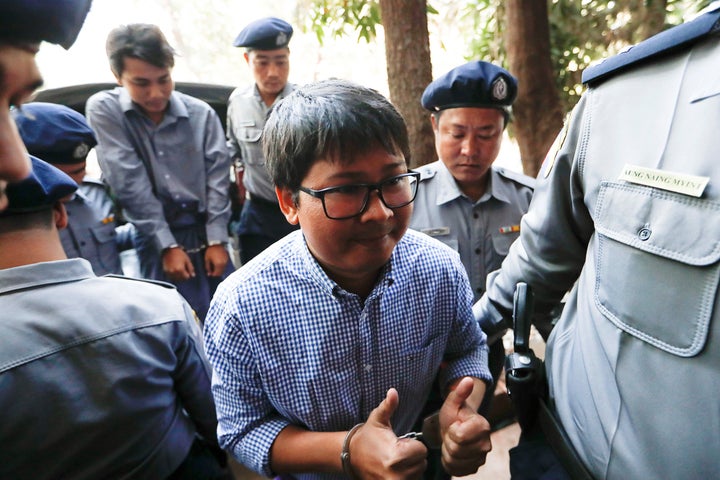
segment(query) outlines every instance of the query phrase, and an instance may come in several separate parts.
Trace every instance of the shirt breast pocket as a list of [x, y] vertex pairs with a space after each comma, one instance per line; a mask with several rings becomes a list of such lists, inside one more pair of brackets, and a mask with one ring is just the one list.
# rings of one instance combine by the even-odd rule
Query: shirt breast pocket
[[500, 257], [503, 258], [509, 253], [509, 249], [512, 244], [519, 236], [519, 232], [508, 232], [510, 233], [493, 232], [492, 237], [492, 242], [495, 253]]
[[114, 227], [114, 221], [109, 223], [100, 225], [91, 228], [92, 235], [96, 242], [100, 245], [110, 242], [114, 242], [116, 234]]
[[459, 244], [458, 240], [457, 235], [453, 232], [447, 227], [434, 227], [430, 228], [425, 228], [420, 231], [440, 241], [455, 251], [459, 251]]
[[683, 357], [698, 355], [706, 343], [720, 276], [720, 203], [690, 197], [646, 187], [610, 182], [602, 182], [595, 211], [598, 243], [596, 250], [595, 302], [597, 306], [610, 321], [623, 331], [669, 353]]
[[262, 128], [257, 127], [254, 123], [251, 125], [241, 125], [237, 127], [238, 135], [236, 136], [246, 150], [248, 154], [243, 156], [243, 162], [253, 165], [264, 165], [265, 163], [262, 153], [262, 146], [261, 144]]

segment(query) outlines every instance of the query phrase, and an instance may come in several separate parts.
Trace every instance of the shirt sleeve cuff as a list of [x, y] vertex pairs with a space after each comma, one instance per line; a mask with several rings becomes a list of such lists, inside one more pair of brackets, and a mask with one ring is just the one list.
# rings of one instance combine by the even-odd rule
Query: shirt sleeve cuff
[[157, 249], [161, 252], [172, 245], [177, 244], [176, 240], [169, 228], [158, 230], [155, 236], [155, 240]]

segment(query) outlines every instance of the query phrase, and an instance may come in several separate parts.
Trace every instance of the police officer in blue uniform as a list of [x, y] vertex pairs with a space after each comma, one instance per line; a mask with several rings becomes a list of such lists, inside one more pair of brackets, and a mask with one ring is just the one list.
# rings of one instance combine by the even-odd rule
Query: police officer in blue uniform
[[[614, 479], [665, 478], [699, 479], [720, 478], [720, 394], [720, 161], [720, 35], [720, 3], [713, 4], [708, 12], [689, 22], [663, 32], [583, 72], [588, 87], [540, 172], [532, 204], [523, 221], [519, 240], [513, 244], [501, 268], [487, 277], [487, 292], [475, 307], [483, 323], [502, 329], [508, 326], [516, 283], [524, 281], [535, 291], [535, 309], [547, 312], [570, 290], [564, 310], [549, 338], [545, 353], [550, 407], [580, 461], [592, 478]], [[517, 472], [515, 466], [541, 467], [535, 446], [522, 441], [511, 454], [512, 478], [540, 478], [543, 470]]]
[[244, 58], [253, 74], [254, 84], [235, 89], [228, 100], [227, 129], [228, 144], [236, 169], [242, 169], [245, 198], [236, 231], [239, 241], [241, 263], [246, 263], [267, 247], [298, 227], [287, 222], [279, 208], [273, 184], [265, 167], [265, 159], [262, 151], [261, 136], [267, 115], [274, 104], [291, 93], [296, 85], [288, 83], [289, 69], [289, 43], [293, 33], [293, 27], [283, 20], [275, 17], [268, 17], [251, 22], [242, 30], [233, 43], [235, 47], [245, 47]]
[[191, 309], [172, 285], [114, 276], [96, 277], [85, 258], [67, 259], [57, 233], [68, 221], [62, 200], [75, 191], [78, 185], [62, 171], [32, 156], [32, 173], [28, 178], [8, 186], [9, 206], [0, 215], [0, 303], [3, 309], [0, 334], [0, 407], [4, 415], [0, 438], [0, 478], [47, 480], [63, 478], [86, 480], [103, 478], [229, 480], [225, 454], [219, 449], [216, 437], [216, 413], [211, 392], [211, 369], [204, 352], [200, 327]]
[[102, 181], [86, 176], [86, 161], [88, 153], [97, 143], [93, 132], [82, 115], [66, 106], [41, 102], [33, 102], [16, 111], [14, 117], [21, 136], [30, 154], [34, 155], [46, 161], [70, 176], [80, 187], [64, 204], [69, 217], [68, 226], [60, 231], [60, 237], [65, 252], [69, 258], [82, 257], [89, 261], [96, 275], [122, 274], [120, 251], [132, 249], [133, 225], [128, 223], [120, 225], [116, 216], [116, 208]]
[[[454, 68], [428, 85], [421, 98], [422, 106], [431, 112], [430, 118], [435, 135], [435, 144], [439, 159], [418, 169], [421, 178], [410, 227], [437, 238], [458, 252], [468, 274], [476, 301], [483, 294], [487, 274], [499, 268], [512, 243], [519, 235], [521, 218], [528, 208], [533, 194], [534, 179], [519, 173], [492, 166], [501, 149], [503, 134], [511, 115], [511, 106], [517, 94], [517, 81], [507, 70], [487, 62], [473, 61]], [[496, 382], [501, 372], [505, 353], [501, 336], [488, 337], [490, 370]], [[488, 389], [483, 410], [486, 414], [493, 389]]]
[[21, 180], [30, 174], [30, 162], [10, 116], [10, 107], [22, 104], [42, 83], [42, 78], [35, 62], [35, 57], [42, 41], [58, 44], [69, 50], [79, 33], [91, 4], [91, 0], [69, 0], [60, 2], [53, 0], [12, 1], [0, 1], [0, 210], [6, 207], [7, 200], [5, 189], [7, 182]]

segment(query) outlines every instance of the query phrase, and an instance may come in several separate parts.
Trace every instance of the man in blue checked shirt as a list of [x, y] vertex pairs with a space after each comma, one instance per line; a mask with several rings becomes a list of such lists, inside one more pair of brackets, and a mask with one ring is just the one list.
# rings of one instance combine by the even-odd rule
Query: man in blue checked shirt
[[438, 372], [446, 398], [440, 411], [437, 435], [441, 441], [443, 467], [454, 476], [475, 473], [491, 448], [489, 423], [476, 412], [489, 381], [486, 338], [471, 315], [472, 291], [458, 254], [431, 237], [407, 230], [420, 175], [406, 169], [410, 156], [406, 125], [396, 109], [378, 92], [341, 80], [326, 80], [301, 87], [280, 102], [270, 115], [264, 130], [264, 152], [281, 209], [288, 221], [301, 227], [250, 261], [221, 284], [213, 300], [205, 323], [205, 343], [214, 370], [213, 391], [218, 412], [220, 444], [242, 463], [265, 476], [302, 479], [359, 478], [420, 478], [426, 466], [427, 446], [414, 438], [403, 438], [417, 419]]

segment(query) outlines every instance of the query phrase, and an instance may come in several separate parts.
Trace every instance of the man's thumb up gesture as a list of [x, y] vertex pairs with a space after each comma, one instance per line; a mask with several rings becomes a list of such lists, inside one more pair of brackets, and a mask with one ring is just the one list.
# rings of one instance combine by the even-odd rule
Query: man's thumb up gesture
[[391, 419], [400, 402], [397, 390], [391, 388], [387, 393], [385, 398], [370, 414], [366, 422], [351, 438], [347, 449], [350, 454], [350, 465], [355, 477], [359, 479], [420, 479], [426, 467], [426, 460], [427, 450], [421, 442], [411, 439], [398, 439], [391, 427]]
[[465, 476], [476, 472], [479, 467], [485, 463], [487, 453], [491, 450], [490, 426], [487, 420], [476, 412], [485, 390], [485, 384], [481, 380], [465, 377], [458, 382], [448, 395], [440, 411], [440, 431], [442, 438], [442, 462], [446, 471], [453, 476]]

